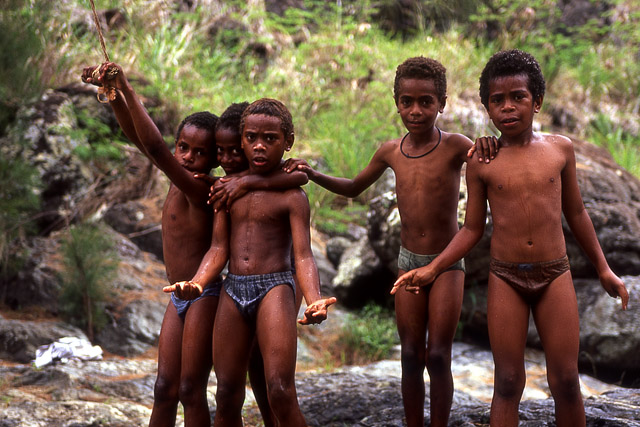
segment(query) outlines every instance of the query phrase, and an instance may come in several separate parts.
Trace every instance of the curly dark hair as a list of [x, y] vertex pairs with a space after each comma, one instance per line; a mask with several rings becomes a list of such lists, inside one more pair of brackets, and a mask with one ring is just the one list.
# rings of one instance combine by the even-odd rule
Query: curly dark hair
[[446, 95], [447, 86], [446, 75], [446, 68], [439, 62], [433, 59], [420, 56], [409, 58], [397, 67], [394, 83], [394, 99], [398, 101], [398, 93], [401, 79], [418, 79], [433, 80], [437, 95], [441, 101]]
[[234, 131], [240, 134], [240, 125], [243, 113], [245, 109], [249, 106], [249, 102], [243, 102], [239, 103], [232, 103], [220, 116], [217, 122], [216, 130], [222, 129], [226, 129]]
[[215, 131], [218, 120], [218, 116], [207, 111], [200, 111], [202, 112], [197, 112], [185, 117], [179, 125], [176, 132], [175, 141], [177, 142], [180, 137], [182, 131], [185, 126], [193, 126], [199, 129], [210, 131], [212, 136], [210, 142], [211, 146], [210, 147], [214, 154], [212, 162], [212, 169], [219, 165], [215, 155], [216, 151], [215, 140]]
[[527, 87], [532, 94], [534, 101], [544, 96], [546, 87], [545, 80], [539, 64], [535, 58], [530, 54], [517, 49], [496, 52], [489, 60], [482, 71], [479, 81], [480, 85], [479, 92], [482, 104], [488, 109], [489, 91], [489, 86], [491, 81], [498, 78], [519, 75], [526, 75], [528, 79]]
[[250, 104], [243, 112], [240, 124], [240, 131], [243, 132], [246, 117], [250, 115], [263, 115], [281, 118], [281, 129], [286, 139], [295, 132], [291, 113], [283, 103], [275, 99], [267, 98], [262, 98]]

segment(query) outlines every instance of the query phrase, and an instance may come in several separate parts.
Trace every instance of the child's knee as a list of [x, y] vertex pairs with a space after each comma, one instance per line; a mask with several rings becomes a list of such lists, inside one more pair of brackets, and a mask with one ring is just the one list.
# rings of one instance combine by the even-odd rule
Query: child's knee
[[503, 372], [496, 372], [495, 377], [495, 385], [494, 390], [495, 394], [505, 399], [517, 399], [519, 400], [523, 392], [526, 380], [524, 372], [513, 371]]
[[401, 345], [401, 358], [403, 369], [418, 369], [422, 370], [425, 366], [425, 357], [426, 349], [424, 345], [406, 344]]
[[551, 392], [555, 399], [573, 400], [577, 396], [581, 396], [580, 390], [579, 377], [577, 369], [567, 369], [559, 372], [549, 373], [548, 376], [548, 381]]
[[444, 347], [435, 347], [427, 349], [426, 358], [426, 365], [428, 370], [430, 374], [445, 372], [450, 371], [451, 361], [451, 349]]
[[170, 401], [175, 401], [177, 404], [179, 397], [179, 384], [167, 378], [161, 377], [163, 376], [158, 376], [155, 383], [154, 388], [154, 400], [163, 402]]
[[216, 393], [216, 404], [219, 411], [221, 409], [231, 411], [239, 410], [242, 406], [244, 399], [244, 387], [238, 387], [224, 382], [218, 381]]
[[277, 379], [270, 379], [267, 384], [267, 388], [270, 404], [274, 410], [278, 411], [278, 408], [286, 408], [290, 406], [292, 401], [296, 399], [295, 387], [293, 383], [287, 382]]
[[204, 395], [206, 399], [206, 385], [201, 381], [195, 381], [190, 378], [182, 379], [180, 384], [179, 391], [179, 399], [182, 404], [186, 406], [195, 401], [200, 400]]

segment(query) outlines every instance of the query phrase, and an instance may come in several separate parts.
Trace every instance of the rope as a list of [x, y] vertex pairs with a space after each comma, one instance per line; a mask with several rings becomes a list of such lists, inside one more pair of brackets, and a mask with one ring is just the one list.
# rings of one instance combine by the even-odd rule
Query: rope
[[[100, 23], [95, 6], [94, 0], [90, 0], [94, 22], [97, 30], [102, 51], [104, 56], [105, 62], [110, 62], [110, 60], [106, 50], [106, 46]], [[107, 86], [107, 85], [105, 80], [102, 87], [98, 88], [97, 98], [100, 103], [107, 103], [116, 99], [116, 92], [115, 88]], [[115, 76], [118, 70], [115, 68], [111, 68], [107, 70], [107, 78], [111, 78]], [[98, 67], [95, 71], [99, 71]]]
[[103, 54], [104, 54], [105, 62], [110, 62], [109, 57], [106, 50], [106, 47], [101, 27], [99, 19], [97, 14], [95, 5], [94, 0], [90, 0], [91, 7], [92, 9], [94, 22], [98, 32], [99, 39], [101, 46]]

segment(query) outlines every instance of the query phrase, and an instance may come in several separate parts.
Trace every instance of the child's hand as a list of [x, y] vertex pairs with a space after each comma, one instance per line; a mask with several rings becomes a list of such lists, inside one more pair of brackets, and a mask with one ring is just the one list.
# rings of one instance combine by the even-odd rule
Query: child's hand
[[174, 292], [178, 298], [185, 300], [192, 300], [198, 298], [202, 294], [203, 290], [202, 286], [196, 282], [190, 281], [180, 281], [182, 282], [177, 282], [172, 285], [166, 286], [163, 288], [163, 292], [168, 293]]
[[285, 172], [289, 173], [293, 172], [297, 170], [307, 173], [307, 174], [313, 170], [305, 160], [301, 159], [289, 158], [283, 164], [282, 168]]
[[93, 66], [89, 67], [85, 67], [82, 72], [81, 77], [82, 82], [95, 85], [97, 86], [101, 86], [100, 82], [95, 78], [94, 77], [94, 72], [99, 69], [99, 66]]
[[304, 313], [304, 317], [302, 319], [298, 319], [298, 323], [305, 325], [314, 324], [318, 324], [325, 320], [327, 316], [328, 307], [333, 304], [337, 301], [335, 297], [332, 297], [324, 299], [320, 299], [314, 302], [307, 307]]
[[488, 163], [495, 158], [499, 150], [500, 143], [497, 137], [493, 136], [485, 136], [476, 138], [474, 145], [470, 148], [467, 154], [467, 158], [471, 158], [476, 151], [478, 151], [478, 161]]
[[418, 295], [420, 287], [426, 286], [435, 280], [436, 276], [433, 270], [431, 270], [428, 265], [423, 267], [409, 271], [398, 278], [394, 284], [390, 292], [393, 296], [400, 288], [404, 286], [406, 291], [412, 292]]
[[214, 190], [214, 186], [215, 182], [220, 178], [206, 174], [202, 173], [194, 173], [194, 178], [204, 181], [210, 185], [209, 193], [208, 194], [209, 198], [207, 202], [207, 204], [211, 204], [215, 201], [212, 197], [212, 195]]
[[218, 179], [211, 191], [209, 203], [213, 203], [215, 213], [222, 209], [229, 210], [234, 201], [245, 195], [248, 191], [241, 177], [223, 177]]
[[620, 278], [611, 271], [610, 270], [604, 274], [600, 275], [600, 281], [602, 285], [605, 290], [611, 297], [615, 298], [620, 297], [622, 301], [622, 310], [626, 310], [628, 304], [629, 298], [629, 294], [624, 284]]

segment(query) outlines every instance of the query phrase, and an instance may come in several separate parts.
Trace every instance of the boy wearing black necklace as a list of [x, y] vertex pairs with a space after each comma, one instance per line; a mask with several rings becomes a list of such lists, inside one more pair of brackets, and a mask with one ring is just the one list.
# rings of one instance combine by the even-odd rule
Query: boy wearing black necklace
[[[443, 112], [446, 102], [446, 70], [438, 61], [422, 57], [408, 58], [397, 68], [394, 85], [394, 100], [403, 123], [408, 131], [405, 136], [384, 143], [376, 152], [367, 166], [353, 179], [333, 177], [315, 171], [302, 159], [289, 160], [285, 167], [287, 171], [300, 170], [305, 172], [312, 181], [335, 193], [354, 198], [371, 185], [390, 167], [395, 173], [397, 199], [401, 222], [401, 247], [398, 263], [399, 275], [427, 264], [446, 247], [458, 230], [457, 215], [461, 168], [474, 150], [472, 142], [463, 135], [441, 131], [435, 124], [438, 114]], [[431, 286], [423, 288], [416, 294], [409, 292], [395, 293], [395, 307], [398, 330], [401, 339], [402, 391], [406, 422], [409, 427], [424, 426], [424, 408], [425, 388], [423, 374], [426, 365], [430, 379], [430, 426], [447, 426], [453, 395], [453, 381], [451, 371], [451, 348], [461, 310], [464, 282], [464, 264], [453, 265], [439, 276]], [[487, 162], [497, 153], [497, 147], [481, 146], [479, 160]], [[487, 138], [483, 142], [495, 143], [494, 138]]]

